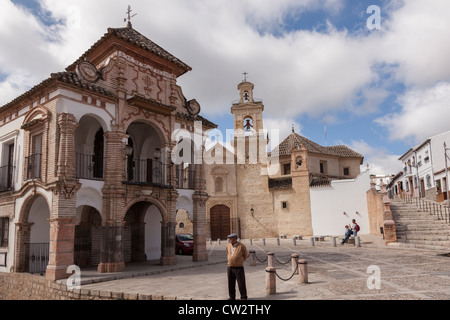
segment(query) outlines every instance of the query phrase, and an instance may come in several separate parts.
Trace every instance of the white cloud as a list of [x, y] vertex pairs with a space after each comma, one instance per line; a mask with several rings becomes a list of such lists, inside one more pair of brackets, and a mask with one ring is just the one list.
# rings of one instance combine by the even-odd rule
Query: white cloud
[[375, 120], [378, 124], [386, 128], [389, 134], [390, 140], [405, 140], [412, 139], [414, 144], [419, 143], [434, 135], [441, 133], [450, 129], [449, 121], [450, 117], [450, 82], [441, 82], [429, 88], [423, 89], [411, 89], [399, 98], [398, 102], [402, 107], [399, 112], [387, 114]]
[[400, 155], [392, 155], [384, 148], [370, 146], [366, 141], [362, 140], [353, 140], [349, 146], [350, 148], [363, 155], [364, 155], [364, 163], [363, 167], [365, 168], [366, 164], [369, 164], [370, 173], [375, 175], [396, 174], [401, 170], [401, 164], [398, 159]]

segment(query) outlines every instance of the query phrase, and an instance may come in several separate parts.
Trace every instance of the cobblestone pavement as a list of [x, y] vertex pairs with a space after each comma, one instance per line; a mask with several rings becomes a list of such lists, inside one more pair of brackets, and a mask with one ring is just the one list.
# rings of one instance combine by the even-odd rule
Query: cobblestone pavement
[[[341, 300], [450, 300], [450, 256], [430, 251], [404, 249], [385, 247], [379, 237], [361, 235], [361, 247], [348, 245], [333, 247], [329, 238], [322, 242], [317, 242], [314, 247], [310, 245], [309, 238], [297, 242], [295, 247], [290, 239], [282, 239], [279, 246], [274, 238], [266, 240], [266, 246], [255, 240], [251, 246], [248, 240], [242, 240], [249, 250], [255, 250], [259, 260], [264, 260], [269, 252], [273, 252], [280, 263], [288, 262], [292, 253], [298, 253], [301, 259], [307, 259], [308, 284], [298, 284], [299, 276], [294, 274], [287, 282], [276, 278], [276, 295], [266, 295], [266, 272], [267, 262], [257, 262], [256, 266], [249, 266], [249, 260], [246, 261], [245, 268], [248, 295], [250, 300]], [[214, 243], [208, 244], [209, 262], [192, 262], [191, 256], [178, 256], [178, 264], [174, 266], [159, 266], [151, 262], [127, 265], [125, 272], [118, 274], [100, 274], [90, 270], [82, 270], [82, 289], [90, 289], [116, 292], [148, 294], [154, 299], [223, 300], [228, 298], [227, 287], [225, 241], [220, 244]], [[281, 264], [276, 261], [277, 275], [287, 280], [293, 274], [291, 264]]]

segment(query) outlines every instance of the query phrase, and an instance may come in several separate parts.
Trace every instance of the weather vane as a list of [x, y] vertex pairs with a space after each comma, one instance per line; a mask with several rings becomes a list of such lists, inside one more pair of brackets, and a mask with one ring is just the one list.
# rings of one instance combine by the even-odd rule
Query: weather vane
[[128, 17], [126, 18], [124, 18], [124, 22], [126, 22], [128, 20], [127, 26], [131, 27], [131, 18], [137, 15], [137, 13], [136, 13], [132, 15], [131, 14], [132, 10], [130, 5], [128, 5], [128, 9], [126, 13]]

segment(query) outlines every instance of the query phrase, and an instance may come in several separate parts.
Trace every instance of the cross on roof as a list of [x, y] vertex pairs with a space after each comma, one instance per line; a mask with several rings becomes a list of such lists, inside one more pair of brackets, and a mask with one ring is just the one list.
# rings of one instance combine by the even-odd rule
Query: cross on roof
[[130, 5], [128, 5], [128, 9], [126, 13], [127, 14], [127, 18], [124, 18], [124, 22], [126, 22], [128, 20], [127, 26], [130, 27], [131, 27], [131, 18], [137, 15], [137, 13], [136, 13], [132, 15], [131, 14], [132, 10]]
[[247, 82], [247, 77], [248, 73], [246, 72], [243, 73], [244, 77], [244, 82]]

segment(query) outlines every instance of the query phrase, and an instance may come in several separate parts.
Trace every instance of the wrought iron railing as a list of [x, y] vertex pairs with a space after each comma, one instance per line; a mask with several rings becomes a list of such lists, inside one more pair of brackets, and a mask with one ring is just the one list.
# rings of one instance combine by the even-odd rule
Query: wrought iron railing
[[36, 179], [41, 179], [42, 177], [42, 154], [33, 154], [33, 155], [26, 157], [25, 161], [26, 167], [26, 178], [27, 180]]
[[29, 273], [35, 273], [44, 274], [49, 261], [49, 243], [28, 243], [29, 261]]
[[423, 198], [414, 197], [409, 194], [404, 194], [403, 199], [406, 203], [415, 205], [422, 211], [427, 212], [431, 215], [437, 216], [438, 220], [443, 220], [447, 223], [450, 223], [450, 208], [443, 204], [439, 203]]
[[14, 175], [15, 167], [11, 165], [7, 165], [7, 166], [0, 167], [0, 192], [8, 191], [13, 189], [13, 179]]
[[128, 159], [127, 162], [127, 182], [131, 183], [140, 184], [148, 184], [164, 186], [171, 186], [172, 170], [172, 165], [165, 164], [160, 161], [149, 159]]
[[176, 168], [177, 188], [180, 189], [194, 189], [195, 170], [193, 170], [191, 165], [188, 165], [185, 169], [183, 165], [178, 165]]
[[95, 155], [76, 153], [76, 178], [78, 179], [99, 180], [103, 180], [104, 157], [102, 157]]

